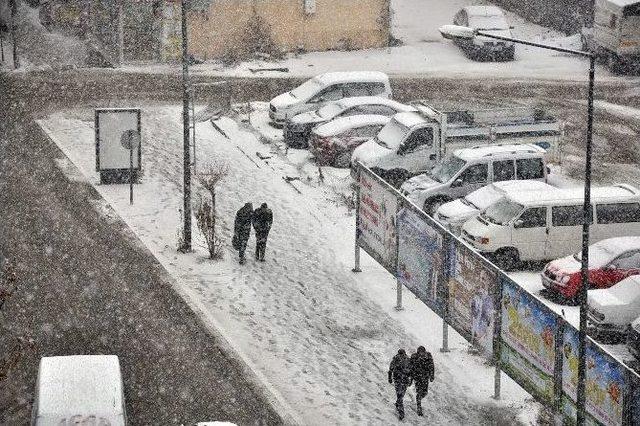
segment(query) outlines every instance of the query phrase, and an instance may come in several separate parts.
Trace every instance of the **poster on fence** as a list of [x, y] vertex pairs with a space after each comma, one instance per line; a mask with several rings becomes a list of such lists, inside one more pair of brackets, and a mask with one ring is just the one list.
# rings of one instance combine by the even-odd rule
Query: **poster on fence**
[[[590, 424], [623, 425], [623, 401], [625, 390], [625, 372], [623, 367], [596, 345], [588, 342], [587, 347], [586, 372], [586, 406]], [[575, 402], [577, 398], [578, 366], [578, 331], [568, 325], [565, 328], [563, 346], [563, 411], [569, 422], [575, 421], [576, 409]]]
[[434, 312], [441, 314], [440, 292], [438, 286], [439, 279], [444, 272], [444, 264], [443, 235], [428, 223], [427, 219], [411, 209], [405, 208], [398, 213], [398, 236], [399, 240], [398, 249], [398, 281], [413, 293]]
[[360, 172], [359, 182], [358, 227], [356, 233], [358, 245], [362, 248], [391, 273], [396, 274], [397, 247], [396, 228], [397, 198], [394, 192], [378, 180], [366, 170], [362, 168]]
[[493, 356], [494, 304], [494, 296], [497, 283], [497, 273], [484, 263], [476, 253], [459, 243], [457, 243], [452, 255], [451, 268], [449, 282], [449, 303], [450, 323], [466, 338], [483, 350], [487, 356]]
[[554, 393], [555, 338], [556, 322], [556, 315], [545, 306], [507, 277], [502, 277], [503, 288], [502, 293], [502, 317], [501, 338], [503, 343], [501, 347], [501, 358], [504, 371], [530, 393], [548, 402], [552, 402]]

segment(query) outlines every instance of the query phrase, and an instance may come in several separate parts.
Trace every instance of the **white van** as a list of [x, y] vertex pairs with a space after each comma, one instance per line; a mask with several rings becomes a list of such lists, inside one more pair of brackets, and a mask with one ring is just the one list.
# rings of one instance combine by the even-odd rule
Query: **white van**
[[70, 356], [41, 357], [32, 414], [32, 426], [91, 424], [99, 426], [123, 426], [127, 425], [122, 377], [118, 357], [114, 355], [76, 355]]
[[430, 172], [413, 177], [402, 184], [401, 191], [409, 200], [432, 216], [439, 206], [447, 202], [464, 196], [486, 185], [494, 182], [518, 179], [523, 180], [537, 180], [546, 182], [547, 176], [547, 168], [545, 160], [546, 150], [534, 144], [510, 144], [506, 145], [487, 145], [461, 149], [454, 151], [452, 155], [446, 158]]
[[303, 112], [317, 110], [329, 102], [337, 101], [346, 97], [376, 96], [391, 98], [392, 94], [388, 76], [382, 72], [364, 71], [356, 71], [354, 72], [333, 72], [321, 74], [311, 79], [294, 89], [290, 91], [277, 96], [270, 101], [269, 110], [269, 115], [271, 123], [277, 126], [281, 126], [290, 118]]
[[462, 198], [448, 202], [440, 206], [435, 213], [434, 218], [453, 233], [458, 236], [465, 222], [477, 216], [487, 209], [491, 205], [499, 201], [509, 194], [525, 191], [554, 191], [558, 188], [541, 181], [535, 180], [506, 180], [508, 181], [495, 182], [476, 190]]
[[[552, 191], [530, 191], [513, 194], [487, 208], [485, 212], [465, 223], [460, 237], [479, 251], [493, 258], [495, 262], [505, 269], [511, 268], [521, 261], [539, 261], [559, 258], [579, 251], [581, 247], [583, 214], [583, 188], [575, 188]], [[616, 185], [591, 189], [592, 210], [592, 224], [590, 230], [590, 244], [608, 238], [626, 236], [640, 236], [640, 190], [629, 185]]]

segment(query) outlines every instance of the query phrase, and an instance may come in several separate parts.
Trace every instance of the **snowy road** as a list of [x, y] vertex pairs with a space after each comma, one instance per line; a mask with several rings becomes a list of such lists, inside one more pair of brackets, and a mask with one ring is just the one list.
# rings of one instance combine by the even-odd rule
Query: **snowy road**
[[[250, 262], [240, 267], [233, 253], [227, 252], [223, 261], [213, 263], [205, 259], [202, 241], [196, 242], [197, 252], [183, 257], [175, 252], [181, 182], [180, 124], [178, 108], [147, 108], [143, 111], [145, 182], [136, 187], [135, 204], [129, 207], [126, 187], [98, 185], [98, 190], [179, 282], [188, 296], [207, 315], [212, 317], [280, 395], [292, 406], [306, 424], [391, 423], [395, 420], [393, 409], [393, 388], [385, 382], [388, 362], [399, 346], [412, 350], [424, 343], [434, 354], [438, 371], [432, 391], [426, 402], [427, 419], [434, 424], [478, 424], [513, 423], [523, 405], [527, 413], [535, 410], [525, 403], [526, 394], [509, 381], [505, 380], [506, 402], [496, 403], [490, 399], [493, 371], [476, 358], [466, 353], [467, 346], [458, 336], [453, 338], [453, 352], [444, 356], [438, 352], [441, 324], [434, 315], [412, 298], [406, 297], [406, 312], [395, 313], [392, 308], [395, 295], [394, 279], [366, 258], [364, 264], [365, 273], [354, 276], [350, 271], [353, 242], [353, 218], [344, 206], [338, 205], [333, 192], [315, 182], [294, 182], [303, 194], [299, 194], [281, 178], [296, 173], [295, 167], [276, 156], [265, 161], [259, 160], [255, 152], [268, 156], [271, 150], [229, 119], [220, 119], [219, 124], [231, 139], [224, 138], [207, 122], [198, 126], [198, 158], [200, 171], [213, 158], [224, 159], [231, 165], [231, 172], [218, 195], [225, 240], [229, 241], [233, 215], [244, 202], [269, 202], [275, 217], [265, 263]], [[92, 111], [86, 110], [71, 114], [56, 113], [41, 122], [74, 163], [95, 185]], [[406, 421], [417, 424], [419, 418], [411, 411]], [[248, 248], [253, 249], [253, 237]]]

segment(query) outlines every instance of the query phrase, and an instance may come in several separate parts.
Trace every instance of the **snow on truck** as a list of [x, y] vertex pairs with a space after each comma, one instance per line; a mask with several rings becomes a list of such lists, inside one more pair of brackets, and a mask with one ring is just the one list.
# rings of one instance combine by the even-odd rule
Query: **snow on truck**
[[582, 38], [583, 50], [591, 51], [606, 62], [610, 70], [614, 73], [621, 73], [630, 68], [640, 68], [640, 0], [595, 0], [593, 26], [592, 28], [582, 28]]
[[523, 107], [500, 108], [480, 110], [459, 110], [442, 112], [422, 102], [418, 106], [418, 112], [405, 112], [396, 114], [377, 136], [356, 148], [352, 156], [352, 164], [359, 162], [369, 168], [392, 184], [397, 186], [410, 177], [429, 171], [438, 162], [450, 152], [456, 149], [486, 144], [536, 144], [550, 152], [557, 144], [561, 135], [561, 126], [559, 122], [540, 108]]

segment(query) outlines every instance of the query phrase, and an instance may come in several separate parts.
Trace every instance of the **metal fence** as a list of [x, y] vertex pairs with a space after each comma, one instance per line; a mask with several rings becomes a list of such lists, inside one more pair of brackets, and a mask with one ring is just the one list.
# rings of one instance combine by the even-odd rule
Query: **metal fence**
[[[364, 250], [398, 279], [397, 308], [401, 308], [403, 287], [407, 288], [420, 300], [443, 319], [443, 351], [448, 351], [447, 330], [450, 325], [477, 349], [478, 354], [492, 360], [496, 367], [495, 397], [499, 399], [501, 371], [505, 373], [540, 402], [564, 418], [565, 423], [574, 425], [576, 414], [576, 392], [578, 380], [578, 331], [563, 318], [425, 213], [368, 168], [356, 163], [355, 170], [357, 185], [355, 272], [360, 270], [360, 248]], [[610, 354], [589, 337], [587, 348], [586, 401], [587, 422], [591, 424], [614, 425], [640, 425], [640, 376]]]

